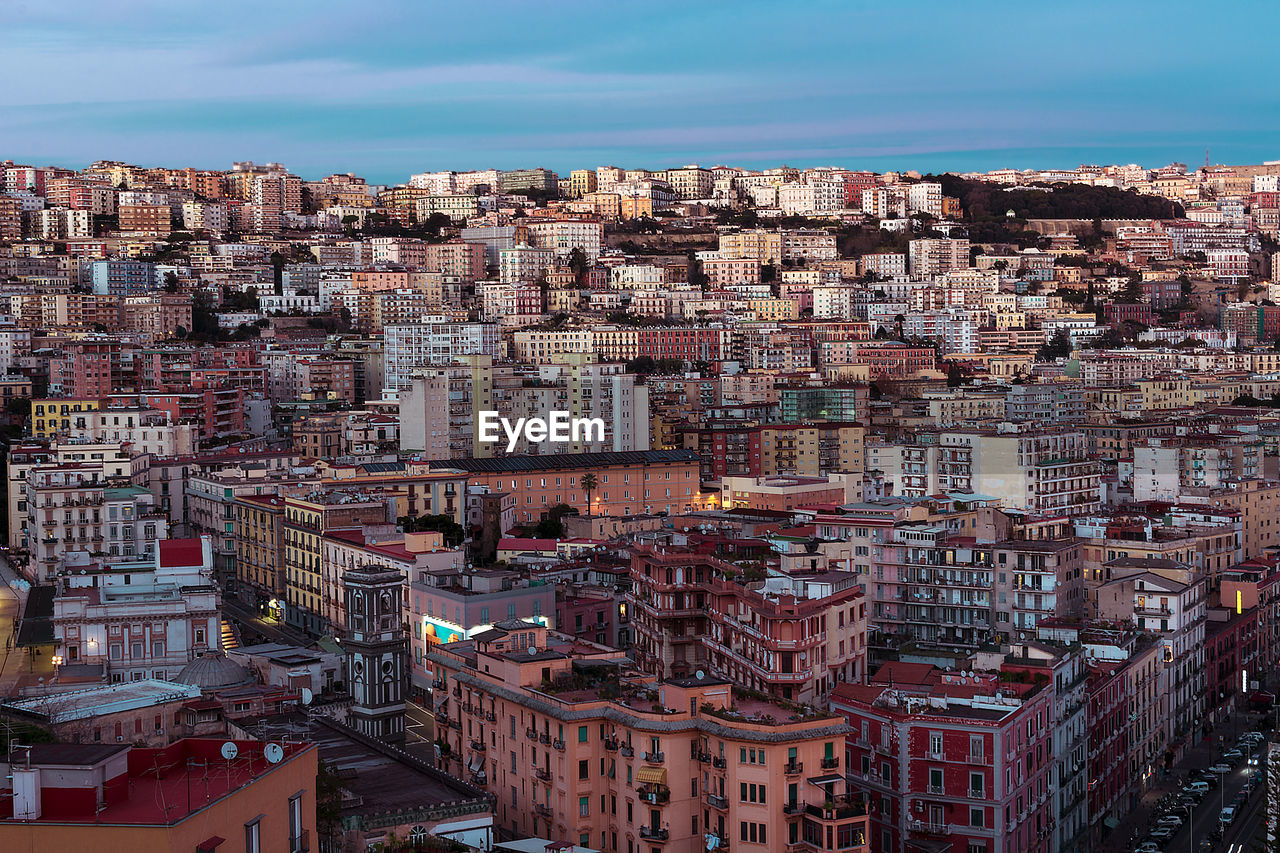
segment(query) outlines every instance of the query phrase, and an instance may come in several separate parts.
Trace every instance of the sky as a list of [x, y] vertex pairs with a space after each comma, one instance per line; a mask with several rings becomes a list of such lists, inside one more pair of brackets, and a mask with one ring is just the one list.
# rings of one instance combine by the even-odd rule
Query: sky
[[693, 163], [750, 167], [832, 165], [879, 170], [959, 171], [1004, 168], [1070, 168], [1083, 163], [1189, 163], [1251, 163], [1280, 159], [1280, 85], [1272, 50], [1280, 9], [1272, 0], [1075, 2], [791, 0], [580, 2], [576, 0], [330, 0], [185, 3], [180, 0], [3, 0], [0, 159], [78, 167], [97, 159], [222, 169], [237, 160], [280, 162], [307, 178], [352, 171], [378, 183], [403, 182], [412, 172], [541, 166], [561, 172], [604, 165], [656, 169]]

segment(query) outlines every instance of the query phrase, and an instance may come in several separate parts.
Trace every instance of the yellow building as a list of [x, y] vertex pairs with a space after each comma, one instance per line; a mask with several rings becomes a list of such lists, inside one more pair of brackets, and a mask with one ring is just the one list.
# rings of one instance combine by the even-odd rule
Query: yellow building
[[40, 439], [51, 439], [61, 430], [87, 427], [83, 413], [98, 411], [102, 405], [102, 401], [98, 399], [51, 398], [38, 400], [33, 403], [31, 420], [33, 437]]
[[242, 589], [252, 590], [257, 604], [267, 605], [274, 600], [273, 611], [279, 612], [279, 602], [286, 597], [286, 586], [283, 568], [283, 533], [284, 499], [277, 495], [245, 495], [234, 499], [233, 535], [236, 555], [236, 575]]
[[574, 198], [581, 198], [597, 190], [597, 176], [594, 170], [590, 169], [571, 170], [569, 181], [571, 193]]

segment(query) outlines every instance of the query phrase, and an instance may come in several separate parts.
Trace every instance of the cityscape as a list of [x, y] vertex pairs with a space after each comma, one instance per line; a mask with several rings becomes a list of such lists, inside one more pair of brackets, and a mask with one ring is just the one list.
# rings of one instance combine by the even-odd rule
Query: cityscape
[[614, 9], [575, 0], [347, 4], [69, 0], [6, 7], [0, 170], [0, 853], [1280, 853], [1280, 136], [1265, 4], [1243, 0], [1225, 16], [1179, 0], [1068, 7], [1002, 3], [647, 2]]

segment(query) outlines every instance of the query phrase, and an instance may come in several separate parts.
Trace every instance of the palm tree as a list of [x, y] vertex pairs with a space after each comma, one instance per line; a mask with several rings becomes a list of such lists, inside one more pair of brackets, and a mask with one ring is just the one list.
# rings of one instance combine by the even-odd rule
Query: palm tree
[[581, 477], [581, 487], [586, 495], [588, 505], [587, 508], [587, 516], [591, 518], [591, 497], [598, 485], [597, 479], [594, 473], [588, 472]]

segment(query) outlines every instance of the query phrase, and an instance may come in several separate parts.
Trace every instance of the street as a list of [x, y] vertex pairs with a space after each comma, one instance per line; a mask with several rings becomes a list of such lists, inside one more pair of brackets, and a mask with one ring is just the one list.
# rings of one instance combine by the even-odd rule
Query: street
[[18, 632], [18, 623], [26, 594], [13, 586], [18, 576], [14, 570], [10, 567], [6, 558], [0, 556], [0, 639], [3, 643], [3, 657], [0, 661], [0, 696], [9, 696], [15, 691], [25, 657], [15, 646]]
[[[1197, 851], [1202, 840], [1209, 837], [1219, 826], [1219, 818], [1222, 808], [1233, 803], [1236, 795], [1243, 787], [1248, 778], [1250, 770], [1261, 773], [1262, 766], [1251, 767], [1242, 764], [1223, 776], [1217, 790], [1211, 790], [1195, 808], [1193, 822], [1190, 827], [1184, 824], [1165, 847], [1167, 851]], [[1243, 808], [1244, 813], [1236, 818], [1221, 840], [1215, 843], [1215, 850], [1227, 850], [1231, 841], [1239, 840], [1238, 835], [1247, 840], [1252, 837], [1248, 829], [1251, 824], [1255, 824], [1259, 813], [1258, 806], [1264, 799], [1259, 786]], [[1185, 810], [1181, 815], [1186, 816]]]

